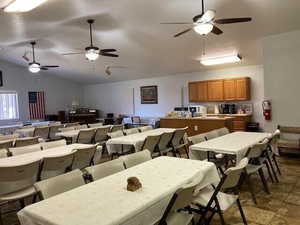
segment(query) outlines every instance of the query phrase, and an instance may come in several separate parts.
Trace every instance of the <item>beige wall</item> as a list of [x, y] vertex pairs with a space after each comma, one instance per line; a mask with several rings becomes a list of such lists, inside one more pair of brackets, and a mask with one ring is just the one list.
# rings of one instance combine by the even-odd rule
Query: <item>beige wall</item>
[[273, 109], [273, 116], [272, 121], [266, 123], [266, 128], [270, 130], [274, 129], [278, 124], [294, 126], [295, 125], [300, 126], [300, 102], [299, 104], [300, 95], [300, 31], [291, 32], [268, 37], [263, 40], [264, 67], [265, 83], [265, 98], [271, 100]]

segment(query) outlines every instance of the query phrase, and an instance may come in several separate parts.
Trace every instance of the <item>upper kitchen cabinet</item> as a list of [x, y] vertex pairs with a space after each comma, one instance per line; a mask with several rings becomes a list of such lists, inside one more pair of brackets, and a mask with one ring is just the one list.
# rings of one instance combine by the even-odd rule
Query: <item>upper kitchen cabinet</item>
[[251, 99], [250, 87], [251, 81], [247, 76], [242, 78], [224, 79], [217, 80], [213, 80], [194, 82], [189, 82], [189, 98], [190, 102], [207, 102], [230, 101], [245, 101]]
[[212, 81], [207, 81], [208, 87], [207, 85], [208, 91], [208, 101], [223, 101], [224, 99], [224, 91], [223, 80], [210, 80]]
[[250, 100], [251, 98], [251, 94], [250, 90], [251, 86], [250, 78], [246, 77], [244, 78], [239, 78], [235, 79], [236, 81], [236, 100], [240, 100], [241, 101], [246, 100]]
[[224, 100], [227, 101], [231, 101], [236, 100], [236, 79], [226, 79], [223, 81], [224, 87]]

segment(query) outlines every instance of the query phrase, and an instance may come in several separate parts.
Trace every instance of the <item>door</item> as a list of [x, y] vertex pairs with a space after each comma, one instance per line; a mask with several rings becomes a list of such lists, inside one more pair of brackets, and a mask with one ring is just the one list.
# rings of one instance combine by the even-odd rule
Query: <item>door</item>
[[208, 81], [208, 100], [211, 101], [222, 101], [224, 100], [223, 95], [223, 88], [224, 90], [223, 84], [223, 80], [214, 80], [212, 81]]
[[225, 79], [224, 82], [224, 100], [229, 101], [237, 100], [236, 99], [236, 79]]
[[250, 100], [250, 79], [248, 78], [240, 78], [236, 79], [236, 100]]
[[188, 84], [189, 94], [189, 102], [197, 102], [198, 100], [198, 86], [197, 82], [192, 82]]
[[201, 102], [207, 101], [208, 99], [208, 85], [206, 81], [200, 81], [202, 82], [198, 82], [198, 100]]

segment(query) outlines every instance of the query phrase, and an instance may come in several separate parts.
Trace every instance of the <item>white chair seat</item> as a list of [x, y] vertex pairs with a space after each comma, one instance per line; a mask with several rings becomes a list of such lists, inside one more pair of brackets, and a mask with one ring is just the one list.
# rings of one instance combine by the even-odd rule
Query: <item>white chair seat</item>
[[[214, 189], [210, 188], [205, 188], [201, 190], [194, 199], [193, 202], [193, 204], [198, 205], [202, 205], [200, 206], [206, 207], [214, 192]], [[220, 207], [222, 211], [226, 211], [229, 207], [231, 207], [233, 203], [235, 203], [238, 198], [238, 196], [236, 195], [227, 194], [222, 192], [219, 192], [217, 196], [218, 202], [219, 200]], [[214, 208], [214, 203], [213, 206]]]
[[191, 214], [184, 212], [174, 212], [168, 216], [166, 220], [167, 224], [168, 225], [186, 225], [190, 224], [191, 221], [193, 217], [193, 214]]
[[35, 188], [32, 186], [33, 187], [26, 188], [22, 190], [15, 192], [14, 192], [0, 196], [0, 202], [6, 202], [19, 199], [23, 199], [24, 198], [35, 194], [36, 192]]
[[260, 165], [248, 164], [246, 168], [247, 174], [251, 174], [256, 172], [260, 169], [263, 168], [264, 165]]

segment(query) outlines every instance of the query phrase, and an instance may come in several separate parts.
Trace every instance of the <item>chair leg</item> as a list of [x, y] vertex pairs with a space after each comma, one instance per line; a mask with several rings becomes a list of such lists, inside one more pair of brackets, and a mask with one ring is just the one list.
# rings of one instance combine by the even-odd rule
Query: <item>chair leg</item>
[[280, 169], [275, 155], [273, 156], [273, 160], [274, 162], [276, 167], [279, 174], [279, 175], [283, 175], [281, 173], [281, 170]]
[[261, 179], [266, 193], [269, 194], [270, 194], [270, 193], [267, 182], [264, 175], [263, 169], [262, 168], [258, 170], [259, 175]]
[[239, 197], [237, 200], [237, 204], [242, 218], [244, 225], [247, 225], [247, 221], [244, 213], [240, 202]]
[[21, 206], [21, 209], [25, 208], [25, 200], [24, 199], [20, 199], [19, 201]]
[[245, 178], [247, 183], [252, 197], [252, 199], [255, 205], [256, 204], [257, 204], [256, 198], [254, 192], [251, 180], [250, 181], [250, 177], [247, 173], [245, 176]]
[[272, 174], [271, 171], [269, 163], [266, 161], [265, 160], [265, 164], [269, 175], [272, 183], [274, 183], [275, 182]]
[[276, 172], [272, 163], [272, 161], [270, 157], [268, 156], [267, 155], [267, 160], [271, 168], [273, 174], [276, 182], [279, 183], [279, 182]]
[[189, 159], [189, 151], [188, 146], [185, 145], [185, 148], [184, 146], [186, 154], [188, 159]]
[[218, 212], [221, 222], [222, 225], [226, 225], [223, 215], [223, 214], [220, 207], [218, 200], [215, 200], [216, 204], [216, 205]]
[[0, 225], [3, 225], [2, 216], [1, 206], [0, 208]]

